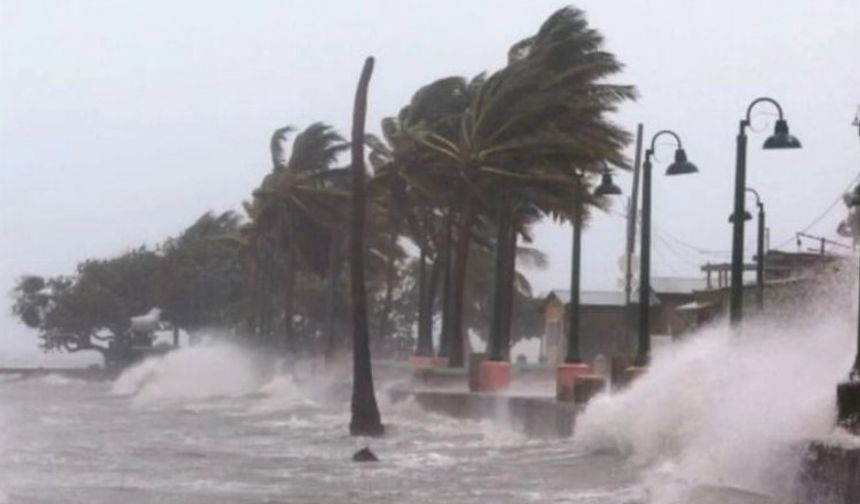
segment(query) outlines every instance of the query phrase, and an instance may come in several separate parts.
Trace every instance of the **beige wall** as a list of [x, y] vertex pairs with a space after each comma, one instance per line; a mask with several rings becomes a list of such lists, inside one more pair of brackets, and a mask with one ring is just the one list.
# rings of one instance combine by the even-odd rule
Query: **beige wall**
[[544, 352], [544, 356], [550, 364], [558, 364], [563, 360], [564, 356], [565, 312], [564, 306], [556, 299], [554, 299], [546, 305], [544, 313], [544, 340], [543, 344]]

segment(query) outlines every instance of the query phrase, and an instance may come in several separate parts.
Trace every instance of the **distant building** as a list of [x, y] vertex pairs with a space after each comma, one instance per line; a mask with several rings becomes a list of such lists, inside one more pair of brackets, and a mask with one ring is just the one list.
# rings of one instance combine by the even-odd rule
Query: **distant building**
[[[621, 291], [582, 291], [580, 295], [580, 350], [583, 359], [590, 360], [600, 354], [607, 356], [633, 352], [635, 348], [635, 331], [638, 326], [638, 291], [632, 294], [630, 309], [626, 304], [625, 293]], [[651, 333], [677, 336], [698, 326], [698, 312], [678, 310], [679, 307], [695, 301], [694, 291], [706, 288], [705, 279], [665, 277], [653, 277], [651, 281], [652, 286], [650, 316]], [[544, 318], [544, 331], [541, 358], [554, 364], [561, 362], [565, 357], [570, 294], [568, 290], [553, 290], [544, 298], [541, 308]]]
[[[624, 291], [581, 291], [580, 296], [580, 345], [581, 357], [586, 360], [591, 360], [599, 354], [606, 356], [630, 352], [632, 342], [628, 329], [629, 325], [628, 320], [638, 320], [638, 311], [627, 309]], [[566, 354], [566, 345], [568, 321], [567, 311], [569, 307], [570, 295], [569, 290], [552, 290], [541, 303], [541, 308], [544, 318], [544, 333], [541, 346], [541, 359], [553, 364], [562, 362]], [[652, 291], [651, 302], [651, 317], [652, 327], [657, 326], [660, 315], [660, 302]]]
[[[794, 253], [771, 250], [765, 255], [764, 313], [774, 317], [805, 316], [814, 305], [817, 309], [849, 310], [854, 297], [850, 293], [857, 276], [854, 257], [802, 252]], [[651, 334], [678, 337], [727, 312], [730, 292], [730, 263], [703, 265], [704, 278], [651, 277]], [[581, 357], [589, 361], [599, 354], [606, 356], [634, 353], [638, 318], [638, 292], [633, 293], [630, 308], [626, 306], [624, 293], [620, 291], [581, 291], [580, 341]], [[553, 290], [542, 300], [541, 309], [544, 319], [544, 333], [541, 344], [541, 358], [553, 364], [560, 363], [565, 358], [570, 293], [566, 290]], [[748, 273], [755, 270], [755, 264], [745, 264], [744, 300], [745, 312], [755, 317], [757, 288], [754, 277]], [[821, 298], [829, 300], [822, 308]]]

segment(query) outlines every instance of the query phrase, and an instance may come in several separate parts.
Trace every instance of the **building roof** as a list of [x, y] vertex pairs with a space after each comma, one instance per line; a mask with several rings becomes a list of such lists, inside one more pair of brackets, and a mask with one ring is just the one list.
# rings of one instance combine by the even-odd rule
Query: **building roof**
[[[580, 291], [580, 304], [583, 306], [625, 306], [626, 302], [625, 293], [622, 291]], [[551, 291], [546, 297], [545, 302], [554, 297], [562, 303], [566, 305], [570, 302], [570, 291], [557, 289]], [[655, 306], [660, 304], [659, 300], [652, 290], [650, 304]], [[632, 294], [633, 303], [638, 302], [638, 290]]]
[[692, 294], [694, 291], [707, 289], [707, 282], [705, 278], [666, 277], [651, 277], [651, 287], [658, 295], [663, 294]]

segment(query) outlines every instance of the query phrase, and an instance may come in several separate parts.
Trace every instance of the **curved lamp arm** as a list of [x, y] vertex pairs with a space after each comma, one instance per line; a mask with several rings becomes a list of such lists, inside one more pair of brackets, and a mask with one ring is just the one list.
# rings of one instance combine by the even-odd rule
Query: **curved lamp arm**
[[751, 193], [755, 196], [757, 205], [761, 206], [762, 202], [759, 194], [755, 189], [747, 187], [745, 190]]
[[656, 142], [659, 136], [668, 135], [673, 136], [676, 141], [678, 145], [678, 149], [683, 148], [681, 140], [679, 136], [674, 132], [670, 130], [661, 130], [654, 134], [652, 138], [650, 148], [648, 149], [652, 154], [654, 151], [656, 146]]
[[749, 125], [751, 120], [751, 114], [753, 109], [757, 104], [765, 102], [773, 104], [776, 108], [778, 112], [780, 120], [784, 119], [783, 111], [779, 103], [775, 100], [769, 97], [759, 97], [751, 102], [747, 109], [745, 118], [742, 122], [746, 125]]

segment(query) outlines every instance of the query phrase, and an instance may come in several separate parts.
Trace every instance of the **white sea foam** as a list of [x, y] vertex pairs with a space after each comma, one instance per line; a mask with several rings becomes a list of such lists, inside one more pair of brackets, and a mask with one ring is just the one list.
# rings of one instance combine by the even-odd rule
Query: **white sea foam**
[[260, 397], [255, 406], [251, 409], [251, 413], [263, 413], [305, 406], [314, 406], [317, 404], [297, 383], [291, 375], [282, 373], [274, 376], [268, 381], [261, 385], [257, 391]]
[[217, 345], [213, 344], [182, 348], [162, 356], [150, 358], [126, 371], [113, 383], [113, 394], [134, 396], [137, 403], [163, 402], [176, 402], [207, 399], [218, 397], [237, 397], [255, 392], [261, 384], [261, 377], [254, 364], [254, 359], [240, 348], [229, 345]]
[[13, 373], [7, 374], [0, 375], [0, 384], [7, 383], [15, 382], [21, 380], [23, 377], [23, 375], [19, 373]]
[[79, 384], [83, 381], [78, 379], [64, 376], [57, 374], [48, 374], [39, 378], [39, 382], [45, 385], [54, 386], [64, 386], [74, 384]]
[[835, 420], [835, 384], [847, 374], [854, 350], [851, 337], [854, 332], [846, 319], [808, 324], [747, 324], [740, 335], [719, 327], [703, 330], [689, 341], [667, 348], [656, 356], [648, 372], [624, 392], [595, 398], [577, 422], [575, 443], [594, 449], [617, 449], [651, 465], [652, 469], [646, 479], [654, 503], [676, 502], [682, 491], [699, 485], [717, 485], [735, 487], [775, 495], [788, 495], [791, 491], [804, 448], [808, 440], [831, 435]]

